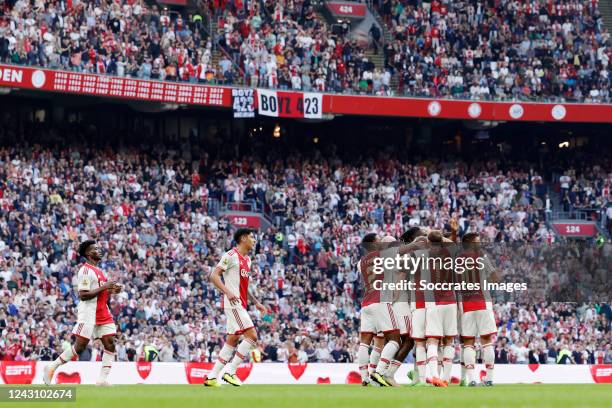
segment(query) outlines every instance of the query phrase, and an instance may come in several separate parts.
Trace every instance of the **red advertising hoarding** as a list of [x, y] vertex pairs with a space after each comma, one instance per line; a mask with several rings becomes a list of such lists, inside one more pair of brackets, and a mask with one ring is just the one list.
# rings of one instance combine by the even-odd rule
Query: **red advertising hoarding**
[[[258, 108], [258, 113], [280, 117], [320, 118], [324, 115], [354, 115], [412, 117], [469, 120], [496, 121], [580, 122], [587, 123], [612, 123], [612, 104], [596, 103], [573, 104], [569, 103], [501, 102], [401, 97], [294, 92], [293, 91], [256, 90], [258, 99], [261, 93], [274, 94], [278, 110]], [[0, 87], [4, 87], [125, 99], [138, 101], [232, 108], [232, 90], [245, 88], [204, 85], [181, 82], [169, 82], [34, 68], [0, 64]], [[322, 108], [313, 110], [316, 104]], [[307, 100], [312, 103], [306, 106]]]
[[231, 88], [192, 84], [186, 83], [157, 81], [73, 72], [4, 65], [0, 65], [0, 86], [47, 91], [118, 98], [153, 102], [230, 107], [231, 103]]

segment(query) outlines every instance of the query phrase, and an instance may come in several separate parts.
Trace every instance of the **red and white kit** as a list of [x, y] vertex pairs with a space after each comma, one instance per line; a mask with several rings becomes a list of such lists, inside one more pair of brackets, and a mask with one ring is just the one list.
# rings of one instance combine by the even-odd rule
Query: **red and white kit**
[[358, 263], [358, 269], [361, 275], [364, 286], [364, 294], [361, 305], [360, 320], [360, 333], [370, 333], [375, 334], [380, 332], [385, 333], [399, 330], [399, 328], [392, 304], [392, 297], [386, 301], [381, 301], [381, 291], [374, 288], [374, 283], [378, 281], [384, 282], [385, 278], [384, 272], [380, 274], [373, 273], [372, 263], [374, 258], [389, 255], [382, 251], [373, 251], [364, 256]]
[[226, 328], [228, 334], [241, 334], [254, 326], [254, 325], [247, 311], [248, 288], [250, 275], [251, 261], [249, 257], [241, 255], [237, 249], [234, 248], [224, 254], [217, 265], [223, 272], [222, 274], [224, 283], [232, 294], [239, 296], [241, 302], [232, 304], [225, 294], [221, 302], [226, 316]]
[[[474, 268], [467, 270], [461, 278], [468, 283], [479, 283], [479, 290], [472, 290], [458, 291], [458, 300], [460, 319], [460, 332], [462, 338], [474, 338], [478, 336], [484, 336], [497, 333], [497, 328], [492, 308], [492, 302], [487, 290], [483, 289], [485, 279], [492, 274], [494, 270], [488, 258], [480, 256], [484, 266], [481, 270]], [[473, 250], [460, 254], [460, 256], [474, 259], [473, 265], [479, 254]]]
[[[77, 306], [77, 322], [74, 327], [72, 332], [75, 336], [84, 338], [89, 340], [116, 335], [116, 327], [111, 313], [108, 306], [109, 293], [107, 289], [99, 293], [97, 297], [87, 300], [80, 300]], [[79, 270], [77, 274], [77, 290], [92, 290], [97, 288], [107, 282], [107, 278], [102, 270], [88, 263], [84, 263]]]
[[[422, 268], [420, 267], [413, 272], [412, 279], [416, 286], [415, 290], [410, 292], [411, 300], [410, 304], [411, 308], [411, 324], [410, 335], [414, 340], [423, 341], [425, 340], [425, 330], [426, 318], [425, 299], [424, 292], [418, 288], [419, 283], [422, 278]], [[428, 250], [417, 250], [412, 253], [412, 256], [425, 258], [428, 254]]]
[[[408, 290], [393, 290], [393, 308], [400, 332], [400, 335], [405, 336], [411, 336], [411, 318], [410, 295]], [[406, 270], [399, 270], [394, 273], [393, 282], [399, 284], [410, 279], [410, 273]]]
[[[438, 338], [457, 335], [457, 302], [454, 289], [448, 290], [440, 290], [426, 291], [425, 296], [425, 338]], [[433, 248], [429, 250], [429, 261], [426, 266], [422, 271], [422, 279], [434, 284], [439, 283], [452, 283], [454, 279], [454, 271], [450, 269], [438, 268], [439, 264], [432, 260], [439, 259], [444, 259], [452, 256], [448, 248]]]

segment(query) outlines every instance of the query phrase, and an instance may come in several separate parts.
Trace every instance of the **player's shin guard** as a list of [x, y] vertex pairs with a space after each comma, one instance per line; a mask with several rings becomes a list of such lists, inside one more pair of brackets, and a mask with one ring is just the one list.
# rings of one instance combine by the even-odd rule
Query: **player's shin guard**
[[370, 373], [374, 372], [379, 362], [381, 354], [382, 349], [378, 347], [373, 347], [369, 357], [369, 373]]
[[426, 374], [426, 378], [429, 379], [435, 378], [439, 378], [438, 367], [438, 348], [437, 344], [427, 344], [427, 355]]
[[447, 382], [450, 382], [451, 378], [452, 364], [455, 353], [454, 346], [448, 345], [443, 347], [443, 372], [442, 379]]
[[476, 353], [473, 345], [464, 345], [464, 362], [466, 370], [467, 380], [469, 382], [475, 381], [474, 374], [475, 365], [476, 361]]
[[424, 383], [426, 379], [426, 362], [427, 356], [425, 347], [417, 344], [416, 349], [416, 354], [415, 358], [416, 362], [418, 377], [419, 382]]
[[239, 364], [243, 362], [245, 358], [249, 355], [250, 351], [256, 347], [257, 347], [257, 343], [249, 338], [245, 338], [238, 346], [236, 349], [236, 352], [232, 360], [228, 366], [227, 373], [231, 374], [235, 374], [237, 368]]
[[74, 357], [78, 355], [75, 351], [74, 346], [70, 346], [70, 347], [60, 354], [60, 356], [50, 364], [51, 369], [54, 370], [61, 365], [65, 364], [66, 362], [71, 361]]
[[398, 342], [391, 340], [386, 344], [382, 350], [381, 354], [380, 359], [376, 367], [376, 372], [384, 376], [391, 360], [392, 360], [399, 349], [399, 345]]
[[235, 348], [231, 346], [226, 343], [223, 347], [220, 352], [217, 360], [214, 365], [213, 369], [208, 376], [209, 379], [213, 379], [217, 378], [219, 374], [231, 358], [234, 352]]
[[112, 366], [112, 364], [115, 359], [116, 353], [104, 350], [102, 358], [102, 366], [99, 377], [97, 383], [100, 384], [106, 382]]
[[364, 343], [360, 343], [357, 354], [357, 358], [359, 366], [359, 371], [363, 382], [364, 381], [369, 381], [369, 374], [368, 370], [369, 358], [369, 345]]
[[493, 377], [494, 365], [495, 355], [494, 348], [492, 343], [482, 345], [482, 360], [485, 365], [486, 369], [486, 374], [485, 381], [493, 381]]

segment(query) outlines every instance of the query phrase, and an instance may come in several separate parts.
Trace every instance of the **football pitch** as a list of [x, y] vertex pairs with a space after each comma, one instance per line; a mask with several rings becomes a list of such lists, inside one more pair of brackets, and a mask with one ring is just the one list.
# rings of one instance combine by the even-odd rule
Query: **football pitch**
[[414, 388], [406, 386], [385, 389], [352, 385], [248, 385], [238, 388], [227, 386], [214, 389], [196, 385], [120, 385], [103, 388], [83, 385], [76, 387], [77, 402], [8, 403], [0, 401], [0, 408], [17, 407], [50, 407], [54, 406], [104, 408], [155, 408], [159, 407], [180, 408], [230, 407], [257, 408], [294, 408], [343, 407], [352, 408], [369, 407], [419, 407], [436, 408], [440, 407], [467, 408], [493, 407], [497, 408], [514, 407], [590, 407], [609, 407], [612, 400], [612, 385], [549, 385], [537, 384], [519, 385], [497, 385], [492, 388], [468, 388], [453, 386], [444, 389], [434, 388]]

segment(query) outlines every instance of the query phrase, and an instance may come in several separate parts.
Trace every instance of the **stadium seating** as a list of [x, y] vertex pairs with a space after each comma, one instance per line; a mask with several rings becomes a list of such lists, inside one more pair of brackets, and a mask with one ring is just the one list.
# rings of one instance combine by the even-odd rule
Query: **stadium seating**
[[[557, 0], [524, 3], [504, 0], [494, 2], [468, 1], [387, 0], [376, 2], [378, 13], [390, 39], [384, 44], [385, 66], [376, 66], [348, 35], [332, 34], [330, 29], [319, 17], [310, 2], [223, 2], [225, 9], [212, 2], [209, 13], [216, 31], [209, 35], [201, 17], [171, 13], [139, 1], [98, 3], [90, 1], [68, 2], [59, 7], [55, 3], [42, 0], [33, 4], [21, 0], [4, 3], [5, 15], [0, 21], [0, 61], [104, 74], [176, 81], [229, 84], [240, 82], [255, 87], [340, 92], [482, 99], [556, 100], [597, 102], [610, 100], [609, 35], [603, 24], [597, 1]], [[223, 55], [217, 63], [215, 48]]]
[[[390, 155], [368, 163], [337, 155], [321, 161], [314, 150], [282, 155], [268, 148], [240, 161], [199, 154], [189, 144], [96, 148], [79, 143], [90, 129], [86, 126], [18, 125], [7, 113], [0, 127], [0, 140], [14, 141], [0, 148], [0, 354], [5, 360], [52, 359], [67, 345], [74, 318], [76, 297], [73, 286], [78, 259], [75, 246], [85, 237], [98, 237], [105, 253], [102, 267], [125, 287], [110, 303], [121, 330], [117, 358], [122, 361], [140, 359], [144, 345], [156, 345], [162, 361], [215, 361], [225, 332], [217, 292], [207, 281], [208, 273], [231, 243], [230, 225], [215, 214], [215, 201], [255, 202], [270, 215], [275, 226], [260, 235], [256, 253], [252, 256], [258, 295], [273, 311], [257, 318], [265, 361], [353, 361], [357, 336], [360, 288], [356, 267], [356, 244], [366, 231], [397, 235], [413, 224], [442, 228], [452, 215], [459, 217], [461, 233], [477, 231], [484, 240], [548, 242], [555, 238], [545, 225], [542, 199], [548, 183], [531, 165], [499, 160], [492, 152], [486, 161], [469, 163], [460, 161], [405, 163]], [[497, 350], [499, 362], [553, 361], [559, 349], [570, 346], [577, 361], [589, 362], [612, 359], [610, 325], [612, 314], [608, 305], [591, 303], [571, 304], [501, 303], [495, 310], [499, 328]], [[609, 200], [609, 175], [594, 157], [587, 167], [570, 168], [569, 190], [594, 202]], [[537, 270], [545, 277], [547, 263], [535, 262], [541, 253], [528, 253], [521, 262], [508, 268], [517, 274]], [[557, 259], [545, 258], [550, 262], [572, 260], [570, 251]], [[87, 352], [81, 359], [96, 358]]]

